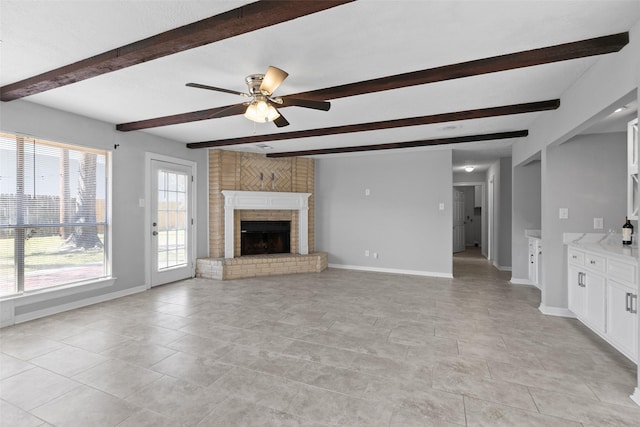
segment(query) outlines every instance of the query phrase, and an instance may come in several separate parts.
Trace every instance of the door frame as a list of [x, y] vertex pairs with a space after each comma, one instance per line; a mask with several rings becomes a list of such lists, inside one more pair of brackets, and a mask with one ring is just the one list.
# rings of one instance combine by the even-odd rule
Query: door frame
[[[466, 215], [465, 206], [465, 192], [458, 189], [454, 186], [453, 191], [453, 195], [452, 199], [453, 201], [453, 210], [452, 208], [453, 216], [453, 234], [452, 238], [453, 254], [465, 251], [466, 247], [466, 226], [465, 213]], [[462, 242], [457, 242], [456, 235], [456, 227], [458, 222], [462, 222]], [[462, 212], [459, 212], [459, 203], [463, 204], [462, 205]], [[462, 248], [461, 250], [457, 247], [457, 243], [461, 243]], [[461, 214], [460, 218], [457, 217], [458, 212]], [[458, 200], [458, 196], [462, 198], [461, 200]]]
[[482, 181], [472, 181], [468, 182], [457, 182], [453, 183], [453, 187], [470, 187], [481, 186], [482, 191], [481, 212], [481, 245], [483, 249], [488, 248], [489, 243], [489, 238], [487, 231], [487, 213], [485, 209], [487, 204], [486, 201], [487, 196], [485, 190], [486, 182]]
[[189, 261], [191, 264], [191, 277], [195, 276], [196, 255], [197, 217], [197, 196], [196, 192], [197, 184], [197, 163], [192, 161], [151, 152], [145, 152], [145, 198], [139, 200], [139, 206], [144, 208], [144, 233], [145, 255], [144, 259], [145, 271], [145, 288], [150, 289], [152, 285], [152, 268], [151, 253], [152, 249], [151, 220], [151, 202], [152, 198], [151, 191], [152, 186], [151, 181], [152, 161], [160, 161], [185, 166], [191, 168], [192, 180], [190, 184], [191, 204], [191, 216], [193, 223], [191, 229], [190, 243], [191, 249], [191, 258]]

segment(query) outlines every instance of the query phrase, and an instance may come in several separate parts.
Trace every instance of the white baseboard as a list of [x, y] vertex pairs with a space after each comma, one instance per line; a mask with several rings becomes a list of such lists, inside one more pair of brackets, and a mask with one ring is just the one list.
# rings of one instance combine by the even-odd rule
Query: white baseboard
[[640, 406], [640, 383], [639, 386], [635, 388], [634, 392], [630, 397], [636, 404]]
[[493, 261], [493, 263], [494, 267], [501, 271], [512, 271], [512, 267], [510, 266], [501, 266], [495, 261]]
[[[25, 322], [75, 309], [99, 303], [126, 296], [146, 291], [147, 289], [145, 285], [135, 287], [80, 300], [65, 304], [59, 305], [44, 309], [13, 316], [13, 322], [10, 324], [16, 324]], [[1, 326], [10, 326], [8, 324]]]
[[378, 272], [383, 273], [398, 274], [420, 276], [430, 277], [447, 278], [453, 278], [453, 275], [449, 273], [434, 272], [411, 270], [396, 269], [382, 268], [363, 266], [346, 265], [338, 264], [331, 264], [327, 265], [332, 268], [363, 271]]
[[14, 317], [15, 313], [15, 305], [13, 300], [2, 300], [0, 303], [0, 328], [12, 325], [15, 323]]
[[513, 285], [532, 286], [537, 286], [529, 280], [527, 279], [523, 279], [511, 278], [509, 282]]
[[573, 312], [572, 312], [567, 308], [547, 306], [543, 304], [540, 304], [539, 309], [543, 314], [548, 315], [561, 317], [574, 318], [576, 317]]

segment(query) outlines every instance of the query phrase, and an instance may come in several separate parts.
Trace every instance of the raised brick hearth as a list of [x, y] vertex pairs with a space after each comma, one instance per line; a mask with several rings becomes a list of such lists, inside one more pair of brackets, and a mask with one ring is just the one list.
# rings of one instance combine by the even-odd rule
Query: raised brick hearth
[[320, 272], [326, 269], [328, 261], [327, 253], [315, 253], [307, 255], [287, 254], [276, 254], [243, 256], [234, 258], [216, 258], [198, 259], [196, 266], [197, 277], [221, 280], [235, 279], [286, 274]]

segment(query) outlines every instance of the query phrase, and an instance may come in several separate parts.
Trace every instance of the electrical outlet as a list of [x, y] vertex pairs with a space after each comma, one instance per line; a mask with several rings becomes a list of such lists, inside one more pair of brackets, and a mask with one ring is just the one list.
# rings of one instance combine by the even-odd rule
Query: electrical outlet
[[366, 190], [365, 188], [365, 196], [369, 196], [371, 195], [371, 191], [368, 187]]
[[379, 256], [377, 252], [374, 252], [373, 255], [374, 258], [377, 259], [378, 259]]
[[568, 208], [559, 208], [559, 219], [568, 219], [569, 217], [569, 212]]
[[604, 229], [604, 227], [603, 218], [594, 218], [593, 221], [593, 226], [594, 230], [600, 230]]

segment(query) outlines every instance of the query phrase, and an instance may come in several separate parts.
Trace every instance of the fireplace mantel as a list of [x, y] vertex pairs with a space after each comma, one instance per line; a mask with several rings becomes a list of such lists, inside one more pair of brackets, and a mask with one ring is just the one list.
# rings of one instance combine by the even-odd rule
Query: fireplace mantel
[[308, 200], [312, 193], [275, 192], [253, 191], [239, 191], [223, 190], [225, 218], [224, 224], [225, 230], [224, 242], [225, 250], [225, 258], [234, 258], [234, 216], [235, 210], [297, 210], [299, 214], [299, 219], [298, 223], [299, 229], [298, 235], [299, 239], [299, 254], [304, 255], [308, 255]]

